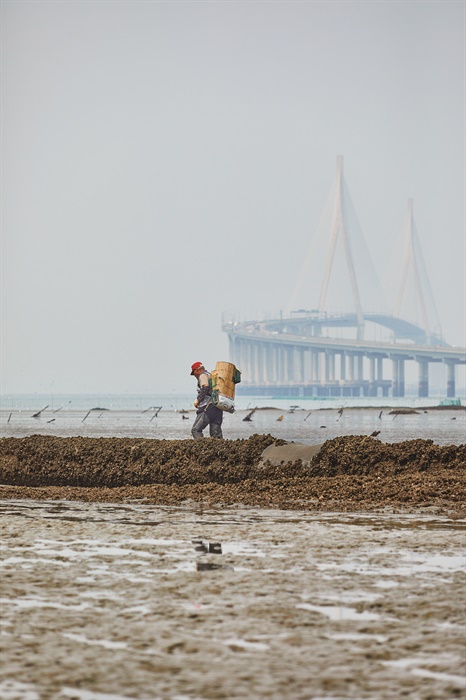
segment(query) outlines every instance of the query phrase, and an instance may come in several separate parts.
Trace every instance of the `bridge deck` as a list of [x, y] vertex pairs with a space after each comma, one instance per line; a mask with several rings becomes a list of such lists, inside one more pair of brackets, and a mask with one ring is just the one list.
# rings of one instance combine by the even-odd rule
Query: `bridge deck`
[[[329, 337], [316, 334], [316, 325], [308, 320], [290, 318], [263, 322], [227, 323], [222, 326], [230, 340], [230, 359], [243, 370], [243, 386], [251, 393], [259, 394], [270, 393], [271, 386], [280, 395], [300, 395], [343, 396], [356, 396], [360, 395], [377, 396], [379, 391], [387, 397], [390, 389], [394, 397], [405, 396], [405, 361], [415, 361], [418, 365], [418, 393], [421, 398], [429, 395], [429, 363], [445, 363], [447, 370], [447, 397], [455, 397], [455, 366], [466, 364], [466, 349], [444, 345], [408, 342], [395, 342]], [[391, 360], [391, 378], [384, 377], [383, 360]]]

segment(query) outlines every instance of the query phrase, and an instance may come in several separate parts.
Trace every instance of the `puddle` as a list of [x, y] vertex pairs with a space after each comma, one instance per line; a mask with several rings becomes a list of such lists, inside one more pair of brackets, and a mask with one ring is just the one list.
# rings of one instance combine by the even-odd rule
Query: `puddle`
[[295, 605], [299, 609], [307, 610], [319, 613], [327, 617], [332, 621], [336, 621], [336, 622], [348, 620], [363, 621], [371, 621], [380, 619], [380, 615], [364, 611], [363, 612], [359, 612], [352, 608], [339, 605], [338, 606], [324, 605], [319, 606], [306, 603]]
[[232, 566], [222, 564], [218, 564], [210, 562], [196, 562], [196, 571], [206, 571], [221, 570], [219, 569], [234, 571], [234, 567]]
[[[452, 684], [466, 689], [466, 674], [458, 675], [440, 672], [434, 672], [421, 666], [432, 665], [437, 666], [442, 664], [442, 656], [430, 658], [410, 658], [384, 662], [385, 665], [395, 669], [399, 669], [407, 671], [413, 675], [430, 679], [438, 680], [444, 683]], [[452, 661], [444, 657], [444, 662], [448, 663]], [[460, 664], [462, 663], [462, 658], [455, 661]]]
[[85, 644], [97, 646], [100, 646], [106, 649], [126, 649], [128, 645], [124, 642], [114, 642], [109, 640], [105, 640], [89, 639], [84, 635], [68, 633], [63, 633], [63, 637], [75, 641]]

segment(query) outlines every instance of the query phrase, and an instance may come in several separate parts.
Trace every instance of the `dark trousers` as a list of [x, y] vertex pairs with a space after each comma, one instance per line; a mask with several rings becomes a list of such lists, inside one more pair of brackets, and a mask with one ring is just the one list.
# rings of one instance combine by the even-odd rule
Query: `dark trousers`
[[203, 409], [197, 413], [197, 415], [191, 430], [192, 436], [196, 439], [203, 438], [203, 431], [208, 425], [209, 427], [210, 437], [217, 438], [223, 438], [222, 429], [221, 427], [223, 419], [223, 411], [212, 405], [210, 405], [205, 409]]

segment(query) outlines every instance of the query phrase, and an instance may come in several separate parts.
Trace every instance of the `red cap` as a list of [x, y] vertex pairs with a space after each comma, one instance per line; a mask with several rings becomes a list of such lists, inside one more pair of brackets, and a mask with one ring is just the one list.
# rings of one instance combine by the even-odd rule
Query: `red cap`
[[203, 365], [201, 362], [194, 362], [196, 363], [192, 364], [191, 369], [192, 370], [190, 374], [193, 375], [195, 371], [196, 370], [204, 366]]

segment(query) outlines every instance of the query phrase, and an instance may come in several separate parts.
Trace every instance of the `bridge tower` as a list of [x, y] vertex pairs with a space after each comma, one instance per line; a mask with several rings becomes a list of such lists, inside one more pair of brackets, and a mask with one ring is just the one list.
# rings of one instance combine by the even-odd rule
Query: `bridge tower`
[[[401, 268], [401, 276], [394, 311], [394, 315], [399, 318], [403, 316], [413, 316], [416, 322], [424, 331], [426, 344], [436, 345], [443, 344], [439, 319], [425, 264], [414, 218], [414, 206], [413, 199], [409, 197], [403, 230], [404, 249]], [[427, 397], [429, 393], [429, 362], [422, 360], [418, 360], [418, 393], [420, 397]], [[447, 397], [455, 396], [455, 365], [450, 362], [445, 362], [447, 369]], [[396, 371], [394, 366], [394, 394], [397, 395]]]
[[[289, 315], [299, 311], [309, 310], [322, 316], [337, 314], [351, 317], [351, 323], [347, 327], [352, 334], [356, 329], [356, 339], [360, 340], [364, 338], [366, 313], [372, 311], [380, 313], [385, 309], [386, 305], [381, 285], [364, 238], [344, 175], [343, 156], [339, 155], [336, 160], [336, 172], [328, 198], [315, 232], [311, 239], [306, 258], [296, 279], [295, 284], [286, 308]], [[316, 325], [315, 331], [318, 335], [320, 330]]]
[[413, 198], [409, 198], [403, 230], [404, 248], [400, 281], [394, 311], [395, 317], [403, 317], [403, 307], [407, 308], [409, 304], [408, 295], [408, 287], [411, 286], [412, 303], [417, 308], [411, 308], [404, 314], [418, 316], [416, 320], [425, 332], [426, 341], [431, 342], [441, 339], [441, 332], [439, 318], [424, 261], [413, 214], [414, 208]]
[[318, 308], [320, 313], [325, 312], [329, 284], [338, 241], [343, 244], [344, 254], [351, 287], [352, 299], [357, 318], [357, 338], [362, 339], [364, 331], [364, 323], [363, 312], [353, 255], [352, 246], [349, 231], [349, 225], [347, 211], [348, 209], [346, 199], [343, 175], [343, 156], [338, 156], [335, 185], [335, 199], [333, 205], [331, 232], [323, 278], [319, 299]]

